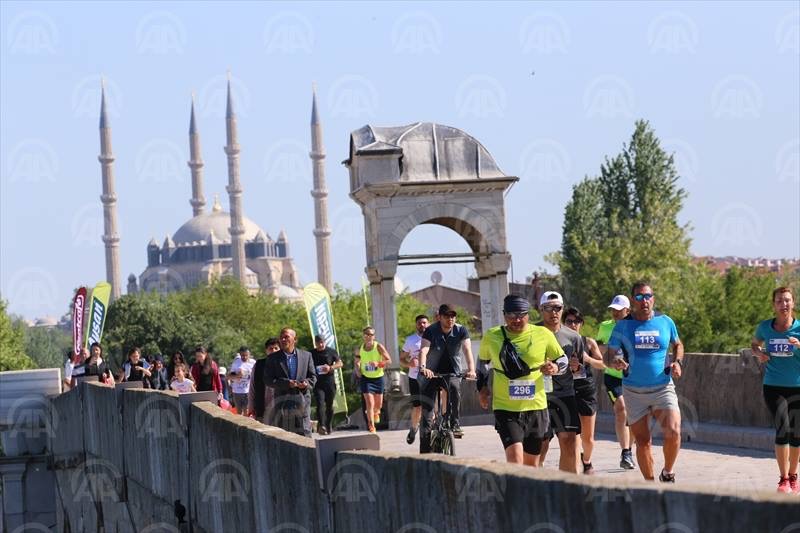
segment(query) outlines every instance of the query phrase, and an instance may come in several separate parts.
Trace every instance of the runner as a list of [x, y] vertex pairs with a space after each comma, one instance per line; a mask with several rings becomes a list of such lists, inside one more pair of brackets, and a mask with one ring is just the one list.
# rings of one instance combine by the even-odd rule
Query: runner
[[[575, 357], [570, 358], [570, 366], [574, 380], [575, 393], [580, 420], [582, 449], [581, 462], [584, 474], [591, 475], [594, 471], [591, 461], [595, 442], [594, 438], [597, 406], [596, 388], [592, 368], [602, 370], [606, 368], [603, 362], [601, 353], [595, 340], [588, 337], [583, 337], [584, 351], [581, 358]], [[565, 313], [564, 324], [579, 334], [584, 321], [583, 316], [577, 308], [569, 308]]]
[[[490, 397], [495, 419], [495, 427], [503, 444], [507, 462], [539, 467], [543, 437], [549, 424], [546, 395], [544, 389], [544, 376], [566, 372], [568, 363], [553, 333], [546, 328], [529, 324], [529, 302], [523, 296], [509, 295], [504, 299], [503, 310], [505, 325], [494, 327], [488, 330], [481, 341], [479, 357], [485, 364], [489, 374], [481, 379], [480, 400], [482, 408], [488, 409]], [[531, 370], [529, 374], [510, 381], [502, 371], [503, 367], [499, 356], [506, 336], [513, 344], [519, 356]]]
[[[680, 447], [681, 417], [673, 379], [681, 377], [683, 366], [684, 349], [674, 322], [666, 314], [654, 315], [655, 297], [649, 283], [641, 281], [634, 284], [631, 293], [634, 299], [632, 319], [617, 321], [607, 347], [610, 353], [623, 352], [622, 357], [616, 356], [613, 367], [624, 372], [623, 387], [627, 403], [628, 423], [637, 446], [636, 453], [641, 473], [646, 480], [654, 480], [651, 432], [649, 419], [651, 415], [660, 425], [663, 437], [664, 467], [659, 476], [661, 482], [675, 482], [674, 467]], [[673, 361], [669, 359], [667, 351], [672, 347]]]
[[368, 431], [372, 433], [376, 432], [376, 424], [380, 422], [380, 411], [382, 407], [384, 384], [384, 368], [391, 363], [391, 358], [383, 345], [375, 341], [375, 330], [370, 325], [362, 329], [364, 341], [359, 348], [356, 348], [354, 356], [355, 372], [360, 378], [360, 388], [365, 401], [365, 409], [368, 425]]
[[421, 416], [421, 404], [419, 383], [417, 379], [419, 372], [419, 355], [422, 339], [422, 335], [429, 324], [428, 316], [424, 315], [418, 315], [415, 319], [416, 332], [406, 338], [400, 354], [400, 363], [408, 369], [409, 386], [412, 406], [411, 413], [411, 425], [406, 439], [408, 444], [413, 444], [418, 430]]
[[[560, 451], [559, 470], [578, 474], [578, 458], [577, 437], [581, 432], [581, 424], [576, 397], [572, 372], [565, 372], [551, 377], [552, 389], [549, 389], [546, 379], [545, 385], [550, 423], [542, 445], [541, 460], [543, 465], [553, 435], [557, 435]], [[574, 357], [582, 360], [584, 349], [582, 338], [572, 329], [562, 327], [561, 319], [564, 307], [563, 297], [556, 291], [547, 291], [541, 297], [539, 307], [543, 320], [536, 324], [552, 331], [568, 360]]]
[[758, 326], [751, 344], [753, 352], [762, 364], [766, 364], [763, 381], [763, 397], [776, 425], [775, 454], [779, 469], [780, 478], [777, 490], [782, 493], [800, 493], [798, 482], [798, 462], [800, 455], [800, 322], [794, 317], [794, 295], [788, 287], [779, 287], [772, 292], [772, 301], [775, 317], [761, 322]]
[[[611, 366], [611, 360], [607, 360], [603, 378], [607, 393], [613, 407], [615, 418], [615, 430], [621, 449], [620, 467], [626, 469], [634, 469], [635, 465], [632, 458], [630, 432], [627, 423], [627, 416], [622, 384], [623, 374]], [[607, 345], [616, 322], [628, 318], [630, 311], [630, 300], [624, 295], [616, 295], [608, 306], [611, 310], [613, 319], [604, 321], [600, 324], [596, 340], [602, 355], [607, 352]]]

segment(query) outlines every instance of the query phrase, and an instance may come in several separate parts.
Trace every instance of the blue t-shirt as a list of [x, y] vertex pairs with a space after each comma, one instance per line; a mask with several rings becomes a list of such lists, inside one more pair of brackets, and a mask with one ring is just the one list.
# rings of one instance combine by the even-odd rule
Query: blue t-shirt
[[623, 384], [634, 387], [656, 387], [660, 385], [665, 385], [671, 382], [671, 376], [664, 371], [671, 365], [668, 353], [671, 344], [679, 340], [678, 331], [672, 319], [668, 316], [663, 314], [644, 321], [632, 319], [617, 321], [608, 343], [609, 348], [623, 351], [625, 359], [629, 364], [628, 375], [623, 378]]
[[766, 365], [766, 369], [763, 381], [765, 385], [785, 387], [800, 387], [800, 349], [789, 344], [787, 337], [791, 336], [800, 339], [800, 320], [795, 319], [789, 329], [784, 332], [778, 332], [772, 328], [773, 318], [761, 322], [756, 329], [755, 338], [764, 342], [763, 350], [769, 354], [770, 358]]

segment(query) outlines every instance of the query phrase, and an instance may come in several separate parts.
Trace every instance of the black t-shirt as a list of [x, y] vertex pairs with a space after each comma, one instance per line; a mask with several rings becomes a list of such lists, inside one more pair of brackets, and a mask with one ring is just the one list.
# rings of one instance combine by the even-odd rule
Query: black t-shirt
[[[315, 368], [324, 365], [331, 365], [342, 360], [340, 356], [333, 348], [327, 347], [324, 350], [320, 351], [313, 349], [309, 352], [311, 353]], [[334, 371], [331, 371], [326, 374], [321, 374], [317, 373], [317, 386], [324, 385], [326, 386], [334, 384]]]
[[454, 373], [461, 370], [461, 362], [463, 342], [470, 338], [468, 331], [464, 326], [456, 323], [450, 331], [446, 334], [443, 332], [440, 324], [437, 322], [427, 328], [421, 338], [430, 342], [430, 349], [427, 356], [426, 365], [429, 369], [436, 373]]

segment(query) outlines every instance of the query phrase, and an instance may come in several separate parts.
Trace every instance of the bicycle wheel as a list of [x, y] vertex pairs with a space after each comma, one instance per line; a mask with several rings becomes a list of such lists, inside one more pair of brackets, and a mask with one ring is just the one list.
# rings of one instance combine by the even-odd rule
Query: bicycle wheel
[[440, 436], [440, 443], [441, 453], [446, 455], [455, 456], [455, 440], [453, 434], [449, 432]]
[[442, 453], [441, 446], [441, 441], [440, 434], [437, 430], [433, 430], [430, 434], [430, 451], [433, 453]]

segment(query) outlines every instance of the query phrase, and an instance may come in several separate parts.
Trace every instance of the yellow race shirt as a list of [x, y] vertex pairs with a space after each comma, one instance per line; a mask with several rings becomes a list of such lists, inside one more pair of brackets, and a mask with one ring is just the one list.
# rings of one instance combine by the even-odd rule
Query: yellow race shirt
[[[545, 409], [547, 405], [546, 394], [544, 390], [543, 375], [540, 370], [534, 370], [528, 375], [515, 380], [509, 380], [502, 372], [502, 366], [498, 357], [503, 341], [503, 334], [499, 325], [488, 330], [481, 341], [480, 346], [479, 358], [484, 361], [490, 361], [493, 369], [500, 370], [493, 372], [492, 392], [493, 398], [492, 409], [516, 412]], [[544, 364], [546, 360], [554, 360], [565, 355], [554, 334], [545, 327], [528, 324], [522, 333], [512, 333], [506, 329], [507, 336], [516, 348], [518, 353], [530, 368], [537, 368]]]

